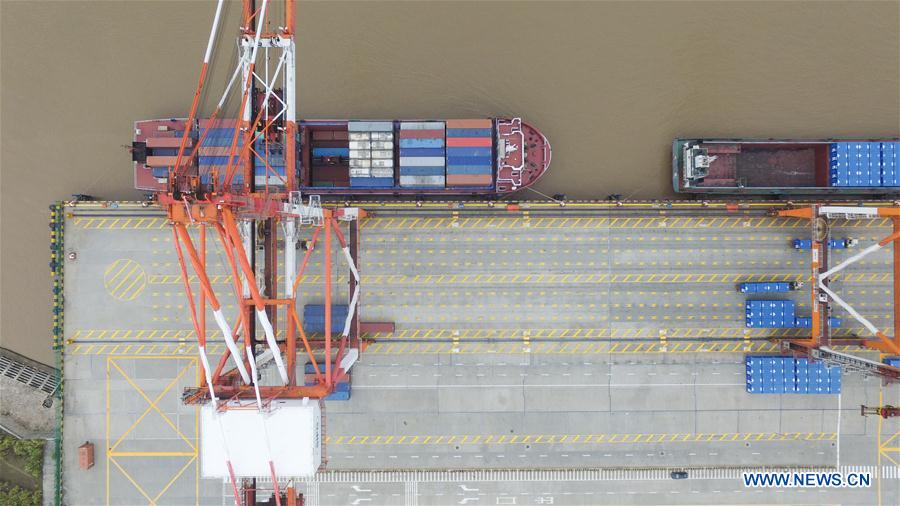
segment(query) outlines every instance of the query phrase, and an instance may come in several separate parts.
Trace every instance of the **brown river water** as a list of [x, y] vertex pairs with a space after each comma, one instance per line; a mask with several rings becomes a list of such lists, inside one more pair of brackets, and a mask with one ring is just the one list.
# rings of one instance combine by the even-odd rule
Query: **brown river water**
[[[571, 198], [602, 198], [614, 192], [633, 198], [672, 197], [669, 148], [675, 136], [791, 137], [900, 136], [900, 1], [809, 2], [493, 1], [465, 2], [300, 2], [298, 6], [298, 98], [301, 118], [385, 118], [521, 116], [542, 130], [553, 144], [552, 169], [536, 188], [545, 193], [565, 193]], [[2, 110], [0, 115], [2, 191], [2, 310], [0, 332], [1, 345], [50, 364], [50, 280], [48, 272], [48, 204], [78, 191], [110, 199], [134, 199], [130, 156], [123, 147], [130, 142], [134, 119], [187, 115], [215, 5], [213, 1], [133, 1], [61, 2], [0, 0]], [[205, 111], [218, 98], [233, 64], [239, 4], [232, 3], [226, 12]]]

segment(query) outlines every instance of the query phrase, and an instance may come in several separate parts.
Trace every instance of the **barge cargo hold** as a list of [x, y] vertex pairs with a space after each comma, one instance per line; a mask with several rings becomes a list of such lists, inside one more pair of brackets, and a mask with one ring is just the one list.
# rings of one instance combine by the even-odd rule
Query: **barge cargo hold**
[[[551, 147], [546, 137], [537, 129], [518, 118], [493, 118], [487, 119], [411, 120], [307, 120], [299, 121], [294, 158], [297, 162], [296, 175], [285, 174], [286, 145], [283, 132], [274, 142], [243, 130], [235, 131], [241, 124], [234, 120], [199, 120], [190, 124], [182, 168], [187, 176], [197, 176], [201, 185], [210, 185], [212, 177], [223, 181], [230, 164], [239, 167], [231, 184], [252, 191], [284, 192], [292, 190], [325, 195], [497, 195], [517, 191], [532, 185], [547, 171], [551, 160]], [[133, 154], [135, 188], [147, 191], [165, 191], [170, 168], [174, 166], [181, 137], [187, 127], [185, 119], [137, 120], [134, 131]], [[249, 138], [250, 145], [241, 158], [242, 148]], [[235, 149], [230, 148], [235, 137], [238, 141]]]
[[845, 196], [852, 195], [886, 196], [900, 194], [900, 139], [840, 140], [785, 140], [705, 139], [676, 139], [672, 146], [673, 168], [673, 184], [676, 192], [716, 195], [825, 195]]

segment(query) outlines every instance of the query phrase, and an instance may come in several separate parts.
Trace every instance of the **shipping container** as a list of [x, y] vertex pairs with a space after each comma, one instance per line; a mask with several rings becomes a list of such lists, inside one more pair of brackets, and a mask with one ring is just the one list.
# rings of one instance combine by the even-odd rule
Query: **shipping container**
[[453, 128], [451, 129], [447, 129], [447, 137], [492, 137], [492, 132], [490, 128], [479, 129], [461, 128]]
[[458, 174], [447, 174], [446, 179], [446, 183], [448, 187], [454, 186], [465, 187], [484, 187], [492, 185], [492, 174], [486, 174], [480, 175], [468, 174], [464, 175]]
[[399, 159], [401, 167], [404, 166], [437, 166], [444, 167], [444, 158], [439, 156], [437, 157], [407, 157], [401, 156]]
[[400, 175], [421, 176], [442, 176], [446, 173], [444, 167], [438, 166], [401, 166], [399, 170]]
[[445, 122], [447, 128], [462, 129], [491, 129], [493, 125], [492, 119], [449, 119]]
[[394, 168], [371, 168], [371, 176], [375, 178], [382, 178], [386, 177], [389, 178], [393, 178], [394, 172]]
[[426, 122], [410, 121], [401, 121], [400, 126], [401, 130], [445, 130], [445, 123], [441, 121], [430, 121]]
[[447, 147], [447, 157], [492, 157], [492, 151], [490, 147]]
[[382, 188], [391, 187], [394, 185], [394, 181], [393, 177], [350, 177], [350, 187], [369, 188]]
[[439, 139], [443, 140], [445, 137], [445, 130], [400, 130], [399, 136], [402, 143], [403, 140], [422, 139]]
[[447, 174], [469, 175], [473, 174], [477, 175], [486, 174], [490, 175], [492, 171], [490, 166], [486, 165], [477, 166], [457, 165], [448, 165], [446, 170]]
[[403, 148], [401, 145], [400, 153], [400, 157], [438, 157], [443, 158], [445, 155], [445, 150], [442, 148]]
[[444, 148], [444, 138], [417, 138], [413, 139], [405, 138], [401, 138], [399, 142], [400, 149], [409, 148]]
[[492, 137], [451, 137], [446, 139], [446, 143], [448, 147], [493, 147], [493, 141]]
[[433, 187], [438, 186], [443, 187], [445, 184], [445, 179], [443, 175], [437, 176], [418, 176], [406, 175], [400, 174], [400, 185], [404, 187]]
[[389, 121], [349, 121], [347, 125], [349, 132], [393, 132], [393, 123]]

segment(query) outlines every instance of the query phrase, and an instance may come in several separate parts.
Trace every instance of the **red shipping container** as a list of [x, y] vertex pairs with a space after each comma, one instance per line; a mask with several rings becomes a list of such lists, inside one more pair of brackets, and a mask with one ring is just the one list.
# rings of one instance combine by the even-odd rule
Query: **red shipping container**
[[312, 140], [334, 140], [334, 132], [329, 130], [313, 130], [312, 133]]
[[[155, 137], [146, 139], [146, 145], [150, 148], [179, 148], [182, 140], [181, 136], [176, 137]], [[187, 138], [186, 147], [192, 147], [193, 143], [193, 138]]]
[[492, 120], [488, 119], [456, 119], [452, 120], [446, 120], [446, 127], [456, 129], [481, 129], [492, 128]]
[[93, 443], [85, 442], [84, 444], [78, 447], [79, 467], [83, 470], [87, 470], [94, 466], [94, 447]]
[[360, 327], [360, 333], [393, 333], [395, 329], [395, 324], [392, 322], [361, 322]]
[[447, 147], [492, 147], [493, 143], [493, 139], [490, 137], [450, 137], [446, 139]]
[[444, 130], [400, 130], [400, 138], [402, 139], [406, 138], [413, 139], [442, 139], [446, 136]]
[[348, 140], [349, 138], [349, 134], [347, 130], [342, 130], [338, 131], [333, 131], [335, 141], [336, 140]]
[[492, 182], [492, 174], [446, 174], [446, 187], [471, 186], [489, 186]]

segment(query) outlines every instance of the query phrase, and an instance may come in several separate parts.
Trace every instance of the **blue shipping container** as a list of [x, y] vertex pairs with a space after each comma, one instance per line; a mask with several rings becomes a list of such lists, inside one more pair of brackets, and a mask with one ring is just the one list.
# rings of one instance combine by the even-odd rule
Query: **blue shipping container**
[[444, 175], [445, 171], [444, 167], [436, 166], [425, 167], [419, 166], [401, 166], [399, 170], [400, 175], [419, 176], [439, 176]]
[[444, 138], [425, 139], [401, 138], [399, 141], [400, 148], [444, 148]]
[[[229, 156], [199, 156], [199, 165], [228, 165]], [[234, 164], [240, 164], [240, 158], [241, 157], [237, 156], [232, 157]]]
[[492, 154], [492, 149], [489, 147], [447, 147], [447, 155], [454, 157], [490, 157]]
[[468, 157], [447, 156], [447, 166], [462, 165], [472, 166], [487, 165], [492, 165], [492, 156]]
[[461, 129], [451, 128], [447, 130], [447, 137], [492, 137], [492, 129]]
[[360, 188], [377, 188], [394, 187], [394, 181], [393, 177], [350, 177], [350, 186]]
[[349, 148], [325, 147], [318, 147], [312, 149], [312, 156], [317, 157], [349, 157]]
[[444, 148], [400, 148], [400, 157], [443, 157], [445, 154]]

